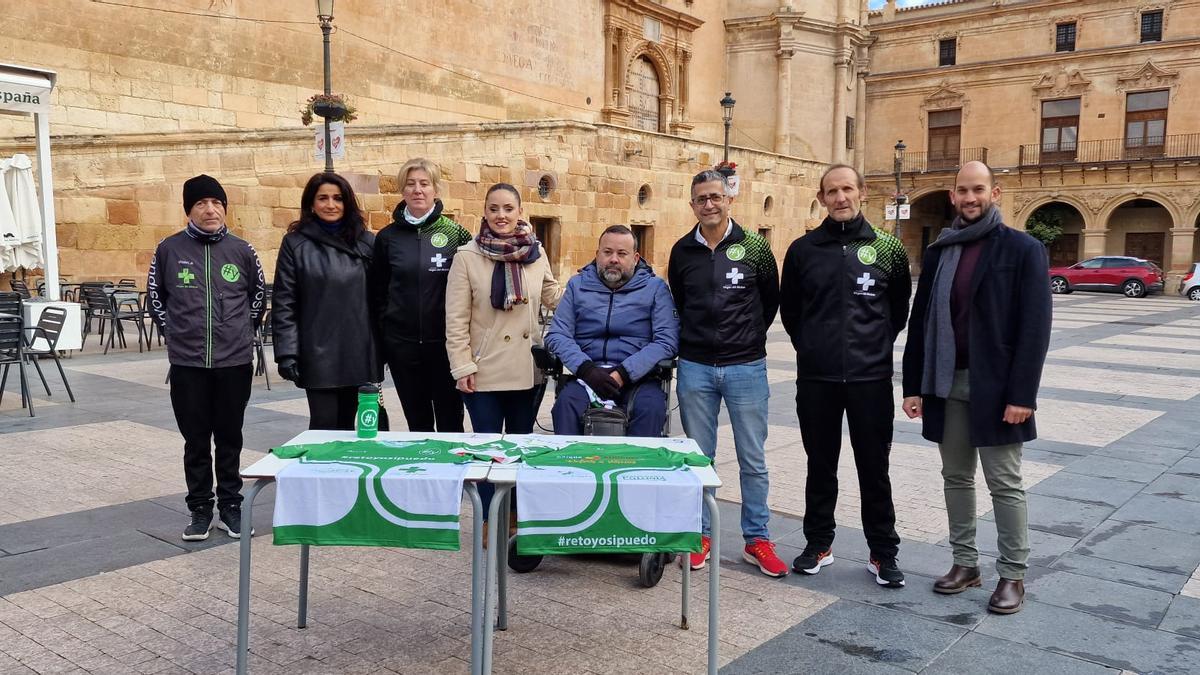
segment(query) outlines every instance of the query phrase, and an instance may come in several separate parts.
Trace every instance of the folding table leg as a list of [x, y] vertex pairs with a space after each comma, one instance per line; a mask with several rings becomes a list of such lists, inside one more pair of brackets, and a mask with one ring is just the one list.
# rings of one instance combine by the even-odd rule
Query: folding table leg
[[704, 499], [710, 515], [712, 563], [710, 567], [709, 588], [708, 647], [708, 674], [717, 675], [718, 671], [719, 623], [719, 581], [720, 559], [720, 516], [717, 502], [714, 495], [705, 490]]
[[498, 569], [498, 549], [501, 545], [501, 530], [507, 536], [507, 527], [495, 527], [499, 520], [502, 502], [512, 488], [512, 485], [496, 485], [496, 491], [489, 509], [489, 544], [487, 552], [486, 577], [484, 588], [484, 618], [482, 627], [484, 636], [482, 655], [483, 655], [481, 672], [485, 675], [490, 675], [491, 670], [495, 609], [491, 593], [497, 582], [497, 575], [505, 573]]
[[680, 628], [686, 631], [690, 629], [688, 618], [690, 601], [690, 574], [691, 570], [690, 561], [690, 553], [684, 552], [681, 559], [682, 575], [682, 596], [681, 619]]
[[250, 589], [251, 540], [253, 508], [254, 500], [263, 487], [272, 481], [266, 479], [257, 479], [246, 491], [243, 501], [243, 535], [240, 540], [237, 635], [236, 662], [236, 675], [246, 675], [248, 668], [248, 645]]
[[301, 544], [300, 551], [299, 599], [298, 608], [297, 628], [301, 629], [306, 628], [306, 624], [308, 600], [308, 587], [310, 548], [309, 544]]
[[480, 563], [484, 556], [482, 526], [482, 505], [477, 486], [473, 483], [467, 483], [464, 489], [471, 501], [473, 522], [472, 533], [472, 548], [471, 569], [472, 573], [471, 636], [471, 675], [482, 675], [483, 623], [482, 617], [483, 585], [482, 571]]
[[502, 538], [502, 542], [497, 551], [498, 593], [496, 630], [507, 630], [507, 584], [509, 527], [512, 497], [512, 489], [504, 494], [500, 521], [493, 521], [493, 528], [497, 530]]

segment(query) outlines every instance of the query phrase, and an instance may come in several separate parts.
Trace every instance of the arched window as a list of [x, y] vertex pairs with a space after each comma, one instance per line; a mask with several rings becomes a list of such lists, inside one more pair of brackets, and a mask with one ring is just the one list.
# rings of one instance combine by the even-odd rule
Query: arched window
[[629, 106], [635, 128], [656, 132], [661, 131], [660, 124], [659, 106], [660, 84], [658, 74], [655, 67], [648, 57], [642, 56], [631, 63], [628, 80], [631, 88]]

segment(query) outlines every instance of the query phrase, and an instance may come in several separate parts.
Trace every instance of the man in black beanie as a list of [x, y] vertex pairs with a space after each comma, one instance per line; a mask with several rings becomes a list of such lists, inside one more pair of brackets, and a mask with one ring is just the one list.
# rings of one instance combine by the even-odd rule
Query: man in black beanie
[[178, 427], [185, 440], [184, 467], [191, 521], [181, 537], [189, 542], [207, 539], [213, 523], [214, 441], [215, 449], [216, 499], [220, 517], [217, 526], [236, 539], [241, 535], [241, 479], [239, 474], [243, 418], [251, 390], [253, 338], [263, 307], [266, 287], [261, 263], [251, 244], [229, 233], [225, 223], [228, 200], [224, 189], [214, 178], [201, 174], [183, 183], [183, 207], [189, 218], [185, 229], [161, 241], [151, 262], [147, 286], [151, 315], [167, 342], [170, 370], [171, 400]]

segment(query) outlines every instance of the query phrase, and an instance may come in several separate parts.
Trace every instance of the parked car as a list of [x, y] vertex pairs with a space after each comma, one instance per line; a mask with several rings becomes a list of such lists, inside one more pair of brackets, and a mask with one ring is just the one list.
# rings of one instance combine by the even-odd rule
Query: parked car
[[1200, 301], [1200, 262], [1195, 262], [1180, 282], [1179, 294], [1193, 301]]
[[1076, 291], [1097, 291], [1118, 292], [1128, 297], [1139, 297], [1163, 291], [1165, 277], [1160, 267], [1152, 261], [1127, 256], [1103, 256], [1086, 260], [1067, 267], [1052, 267], [1049, 272], [1052, 293], [1064, 294]]

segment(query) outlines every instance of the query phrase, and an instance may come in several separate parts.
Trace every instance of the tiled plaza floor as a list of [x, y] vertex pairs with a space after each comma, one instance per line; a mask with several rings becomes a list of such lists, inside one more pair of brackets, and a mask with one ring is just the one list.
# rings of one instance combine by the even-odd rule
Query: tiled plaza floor
[[[723, 415], [718, 454], [723, 518], [721, 661], [728, 673], [1009, 673], [1200, 672], [1200, 345], [1200, 305], [1169, 296], [1130, 301], [1117, 296], [1076, 294], [1055, 297], [1056, 321], [1038, 415], [1041, 439], [1026, 446], [1023, 477], [1029, 490], [1032, 551], [1026, 610], [1009, 617], [988, 615], [984, 607], [994, 581], [995, 533], [986, 489], [979, 478], [979, 546], [985, 557], [985, 587], [953, 597], [936, 596], [928, 587], [950, 564], [937, 452], [898, 411], [891, 466], [907, 589], [879, 589], [866, 571], [852, 454], [844, 444], [835, 564], [816, 576], [770, 580], [741, 562], [736, 463], [728, 423]], [[52, 365], [45, 369], [53, 395], [48, 397], [34, 376], [36, 418], [21, 411], [13, 373], [0, 408], [0, 673], [231, 673], [235, 638], [237, 549], [221, 531], [197, 545], [179, 541], [187, 516], [183, 502], [182, 447], [167, 398], [165, 351], [127, 349], [100, 356], [94, 344], [64, 363], [79, 402], [69, 403]], [[466, 673], [469, 668], [469, 554], [346, 548], [313, 550], [309, 628], [295, 629], [298, 568], [295, 548], [271, 546], [269, 487], [256, 510], [251, 666], [254, 673]], [[533, 574], [510, 576], [510, 629], [496, 634], [496, 673], [590, 673], [701, 672], [705, 663], [707, 572], [694, 574], [690, 631], [678, 628], [679, 570], [671, 566], [656, 589], [638, 587], [636, 564], [621, 560], [550, 559]], [[793, 352], [778, 325], [768, 346], [772, 534], [787, 562], [803, 548], [805, 455], [795, 421]], [[307, 426], [303, 392], [274, 379], [271, 392], [258, 376], [246, 416], [244, 466]], [[539, 419], [549, 425], [549, 399]], [[401, 416], [389, 388], [394, 421]]]

